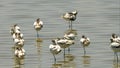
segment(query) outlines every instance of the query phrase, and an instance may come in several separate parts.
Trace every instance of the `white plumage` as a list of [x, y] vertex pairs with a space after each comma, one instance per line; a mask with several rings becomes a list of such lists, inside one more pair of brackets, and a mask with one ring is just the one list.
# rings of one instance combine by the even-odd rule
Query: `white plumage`
[[23, 38], [23, 34], [21, 33], [15, 33], [12, 35], [13, 39], [20, 38], [24, 39]]
[[65, 38], [58, 38], [60, 39], [56, 42], [62, 47], [60, 48], [66, 48], [73, 44], [74, 44], [74, 40], [70, 40]]
[[19, 65], [24, 64], [23, 61], [25, 54], [25, 50], [23, 49], [24, 43], [23, 34], [21, 32], [20, 27], [16, 24], [14, 25], [13, 25], [10, 31], [12, 36], [15, 47], [14, 45], [14, 54], [16, 59], [17, 57], [17, 60], [19, 64]]
[[81, 39], [80, 40], [80, 41], [83, 46], [84, 47], [89, 45], [90, 43], [90, 39], [87, 37], [86, 37], [83, 35]]
[[76, 20], [77, 11], [76, 10], [72, 12], [66, 12], [64, 15], [63, 13], [63, 18], [68, 21], [72, 21]]
[[51, 53], [56, 54], [60, 53], [61, 49], [61, 47], [60, 46], [56, 44], [54, 45], [55, 44], [50, 44], [49, 48], [51, 52]]
[[10, 32], [12, 36], [14, 33], [20, 33], [20, 27], [16, 24], [14, 24], [11, 28]]
[[120, 37], [113, 33], [110, 39], [111, 42], [115, 42], [120, 43]]
[[53, 54], [54, 58], [54, 62], [56, 65], [56, 59], [55, 55], [56, 55], [61, 52], [61, 47], [57, 44], [56, 44], [55, 40], [52, 40], [52, 44], [49, 45], [50, 52]]
[[76, 19], [77, 11], [72, 11], [74, 12], [67, 12], [64, 14], [63, 14], [62, 18], [66, 20], [67, 22], [68, 20], [69, 25], [69, 29], [73, 30], [72, 29], [72, 21], [75, 21]]
[[83, 34], [82, 37], [80, 40], [82, 47], [83, 45], [84, 52], [84, 56], [86, 53], [86, 49], [84, 48], [90, 44], [90, 39], [89, 38], [84, 36]]
[[34, 23], [33, 25], [34, 27], [37, 31], [41, 30], [41, 29], [43, 26], [43, 22], [38, 18]]
[[16, 48], [17, 47], [23, 47], [24, 46], [24, 42], [23, 35], [20, 30], [20, 27], [16, 24], [14, 24], [11, 29], [11, 34]]
[[114, 42], [113, 41], [110, 45], [110, 46], [114, 52], [120, 52], [120, 43]]
[[16, 48], [15, 51], [15, 56], [19, 58], [23, 58], [25, 55], [25, 50], [22, 48]]
[[114, 53], [114, 60], [116, 55], [116, 59], [117, 65], [119, 60], [118, 59], [118, 54], [116, 53], [120, 52], [120, 39], [117, 35], [113, 33], [110, 39], [110, 43], [111, 41], [110, 46]]
[[24, 39], [20, 38], [15, 38], [17, 39], [14, 39], [15, 46], [19, 47], [23, 47], [24, 45]]
[[74, 40], [76, 36], [74, 33], [67, 33], [69, 34], [65, 34], [64, 37], [65, 38], [70, 40]]
[[111, 41], [110, 46], [114, 52], [120, 52], [120, 39], [118, 35], [117, 37], [117, 35], [113, 33], [110, 39], [110, 43]]

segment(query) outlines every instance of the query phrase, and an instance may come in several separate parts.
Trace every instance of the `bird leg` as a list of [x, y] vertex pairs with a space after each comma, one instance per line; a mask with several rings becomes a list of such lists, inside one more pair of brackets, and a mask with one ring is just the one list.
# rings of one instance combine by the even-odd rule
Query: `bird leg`
[[86, 55], [86, 51], [85, 46], [83, 46], [84, 52], [84, 57]]
[[37, 32], [36, 30], [37, 34], [37, 38], [39, 38], [38, 30]]
[[70, 47], [68, 47], [68, 53], [70, 53]]
[[56, 58], [54, 54], [53, 53], [54, 60], [54, 64], [56, 64]]
[[69, 26], [69, 29], [71, 29], [70, 21], [68, 22]]
[[65, 47], [64, 49], [64, 62], [65, 60]]
[[70, 21], [70, 30], [72, 30], [72, 21]]
[[116, 51], [115, 53], [116, 57], [116, 62], [118, 67], [118, 55]]

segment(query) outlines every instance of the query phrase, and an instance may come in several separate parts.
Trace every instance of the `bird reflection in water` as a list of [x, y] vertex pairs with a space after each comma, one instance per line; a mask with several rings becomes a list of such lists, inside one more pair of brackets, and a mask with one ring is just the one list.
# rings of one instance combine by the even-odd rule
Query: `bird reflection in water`
[[120, 68], [120, 62], [115, 62], [115, 60], [113, 60], [113, 68]]
[[38, 61], [38, 67], [41, 68], [40, 66], [42, 65], [40, 65], [41, 59], [40, 61], [41, 53], [41, 49], [43, 40], [39, 38], [39, 41], [35, 41], [35, 46], [37, 51]]
[[77, 30], [73, 29], [71, 30], [69, 29], [65, 31], [65, 34], [74, 33], [72, 34], [77, 35]]
[[113, 64], [113, 68], [120, 68], [120, 63], [118, 62], [114, 62], [116, 60], [113, 60]]
[[19, 58], [15, 56], [14, 57], [14, 61], [15, 63], [14, 68], [24, 68], [24, 57], [20, 58]]
[[63, 61], [58, 61], [58, 64], [54, 65], [54, 63], [52, 68], [76, 68], [76, 63], [74, 62], [75, 56], [71, 54], [69, 54], [65, 56], [65, 59], [67, 60]]
[[91, 56], [82, 56], [83, 58], [83, 63], [84, 67], [89, 67], [90, 65], [90, 60]]
[[40, 64], [40, 60], [41, 48], [43, 40], [42, 38], [37, 38], [35, 42], [35, 46], [38, 54], [38, 60], [39, 64], [38, 62], [38, 67], [42, 66]]
[[75, 56], [71, 54], [67, 54], [65, 57], [67, 61], [73, 61], [75, 58]]
[[36, 42], [43, 42], [42, 38], [36, 38]]
[[52, 67], [50, 68], [63, 68], [62, 65], [63, 64], [52, 64]]
[[[120, 68], [120, 63], [119, 60], [116, 62], [116, 58], [114, 57], [114, 59], [113, 59], [113, 68]], [[119, 59], [119, 58], [118, 58]]]
[[37, 49], [38, 55], [40, 53], [40, 49], [42, 45], [43, 40], [40, 38], [36, 40], [35, 45]]
[[74, 62], [75, 56], [71, 54], [69, 54], [65, 56], [66, 61], [58, 61], [61, 65], [62, 63], [62, 67], [60, 68], [76, 68], [76, 63]]
[[72, 68], [76, 68], [76, 65], [74, 61], [75, 57], [74, 55], [70, 54], [69, 54], [65, 56], [67, 61], [69, 62], [67, 63], [66, 64], [65, 62], [64, 67]]

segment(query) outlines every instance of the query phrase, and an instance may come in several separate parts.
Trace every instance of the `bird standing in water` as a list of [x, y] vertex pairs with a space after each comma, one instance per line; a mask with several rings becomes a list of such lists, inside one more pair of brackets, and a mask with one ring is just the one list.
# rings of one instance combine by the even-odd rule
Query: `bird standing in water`
[[64, 49], [64, 54], [63, 52], [64, 60], [65, 62], [65, 49], [68, 48], [68, 53], [70, 53], [70, 47], [73, 43], [74, 45], [74, 40], [66, 39], [64, 36], [63, 38], [59, 38], [55, 39], [56, 43], [62, 48]]
[[56, 59], [55, 55], [59, 54], [61, 51], [61, 47], [54, 41], [56, 40], [52, 40], [52, 44], [50, 44], [49, 48], [51, 53], [53, 54], [54, 58], [54, 64], [56, 64]]
[[19, 58], [24, 58], [25, 54], [25, 50], [23, 48], [17, 47], [15, 50], [15, 56]]
[[84, 51], [84, 56], [86, 54], [86, 50], [85, 47], [87, 47], [90, 43], [90, 39], [89, 38], [84, 36], [83, 34], [82, 37], [80, 40], [81, 43], [83, 47]]
[[110, 43], [111, 41], [110, 46], [114, 53], [114, 59], [116, 59], [117, 65], [118, 67], [118, 60], [119, 62], [118, 57], [118, 52], [120, 52], [120, 37], [113, 33], [110, 39]]
[[69, 25], [69, 29], [72, 30], [72, 21], [75, 21], [76, 20], [76, 16], [78, 12], [76, 11], [72, 11], [74, 12], [67, 12], [64, 14], [63, 14], [62, 18], [66, 20], [67, 22], [68, 20]]
[[37, 18], [33, 25], [35, 30], [36, 30], [37, 34], [37, 38], [39, 38], [38, 30], [39, 32], [43, 27], [43, 23], [40, 19], [39, 17], [38, 20]]
[[17, 24], [13, 24], [15, 25], [11, 26], [11, 30], [10, 31], [11, 35], [12, 35], [16, 33], [22, 33], [19, 31], [21, 31], [19, 26]]

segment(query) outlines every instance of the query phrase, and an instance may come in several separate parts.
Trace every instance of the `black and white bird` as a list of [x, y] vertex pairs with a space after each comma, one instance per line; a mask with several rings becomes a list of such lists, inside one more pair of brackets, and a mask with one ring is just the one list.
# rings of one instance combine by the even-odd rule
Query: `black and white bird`
[[54, 60], [54, 64], [56, 64], [56, 59], [55, 55], [59, 54], [61, 51], [61, 47], [54, 41], [56, 40], [52, 40], [52, 44], [49, 45], [50, 52], [53, 54]]
[[24, 46], [24, 42], [25, 42], [23, 38], [19, 37], [14, 39], [15, 47], [23, 47]]
[[62, 38], [58, 38], [57, 41], [57, 45], [58, 43], [61, 47], [62, 48], [67, 48], [71, 45], [74, 44], [75, 41], [73, 40], [68, 39], [64, 37]]
[[23, 40], [23, 34], [21, 33], [14, 33], [13, 36], [12, 34], [13, 40], [17, 38], [22, 38]]
[[76, 42], [74, 40], [70, 40], [63, 37], [64, 38], [60, 38], [54, 39], [57, 44], [62, 48], [64, 49], [64, 54], [63, 52], [64, 60], [65, 62], [65, 49], [68, 48], [68, 52], [70, 52], [70, 48], [69, 47]]
[[111, 39], [111, 42], [116, 42], [120, 43], [120, 37], [118, 36], [114, 33], [113, 33], [110, 39]]
[[19, 26], [17, 24], [13, 24], [15, 25], [11, 26], [11, 29], [10, 32], [12, 36], [14, 33], [20, 33], [20, 31], [21, 31]]
[[68, 32], [70, 33], [65, 33], [64, 36], [64, 38], [71, 40], [75, 40], [76, 35], [74, 33]]
[[19, 58], [24, 58], [25, 54], [25, 50], [23, 48], [17, 47], [15, 50], [15, 56]]
[[85, 47], [89, 46], [90, 43], [90, 39], [84, 35], [82, 35], [82, 38], [80, 40], [82, 47], [83, 45], [84, 52], [84, 56], [86, 53], [86, 51]]
[[43, 27], [43, 23], [40, 19], [39, 17], [38, 20], [37, 18], [33, 25], [35, 30], [36, 30], [37, 34], [37, 39], [39, 36], [38, 31], [40, 31]]
[[119, 60], [118, 59], [118, 52], [120, 52], [120, 40], [119, 36], [115, 35], [117, 34], [112, 34], [111, 38], [110, 39], [110, 43], [111, 41], [110, 46], [114, 53], [114, 57], [117, 57], [115, 59], [117, 60], [117, 64]]
[[73, 30], [72, 29], [72, 21], [75, 21], [76, 20], [76, 16], [78, 13], [76, 10], [72, 12], [67, 12], [64, 14], [63, 14], [62, 18], [66, 20], [67, 22], [68, 20], [69, 25], [69, 29]]

